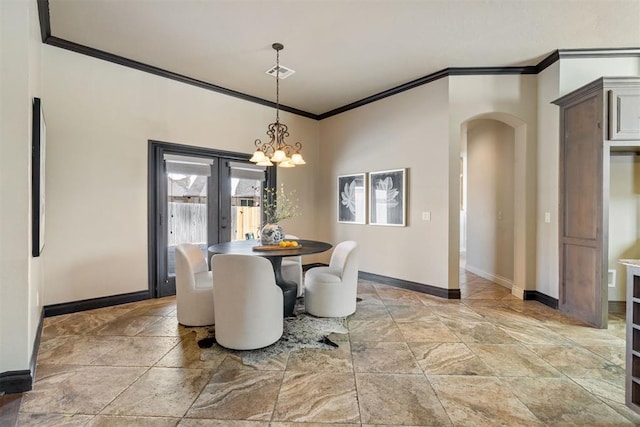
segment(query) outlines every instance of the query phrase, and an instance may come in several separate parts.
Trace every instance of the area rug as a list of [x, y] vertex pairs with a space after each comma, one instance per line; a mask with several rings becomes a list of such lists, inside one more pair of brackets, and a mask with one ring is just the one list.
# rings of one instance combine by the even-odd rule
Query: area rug
[[223, 348], [215, 342], [215, 326], [190, 328], [195, 334], [198, 345], [201, 349], [201, 360], [208, 360], [219, 356], [221, 352], [239, 356], [242, 360], [243, 364], [255, 366], [259, 365], [265, 361], [278, 355], [305, 348], [332, 349], [339, 347], [338, 343], [329, 338], [331, 334], [347, 334], [346, 317], [336, 318], [320, 318], [312, 316], [304, 312], [304, 304], [299, 298], [294, 311], [294, 316], [285, 318], [283, 328], [283, 335], [276, 343], [261, 349], [240, 351]]

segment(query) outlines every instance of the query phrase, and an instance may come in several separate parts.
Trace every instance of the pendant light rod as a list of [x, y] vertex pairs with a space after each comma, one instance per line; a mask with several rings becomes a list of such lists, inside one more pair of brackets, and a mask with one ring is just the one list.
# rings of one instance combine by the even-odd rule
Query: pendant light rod
[[289, 136], [288, 128], [284, 123], [280, 123], [279, 116], [279, 106], [280, 108], [279, 95], [280, 65], [279, 57], [280, 51], [284, 49], [284, 45], [280, 43], [273, 43], [272, 47], [276, 52], [276, 66], [275, 70], [276, 86], [276, 121], [268, 125], [268, 129], [266, 133], [270, 139], [268, 142], [262, 142], [259, 138], [254, 141], [256, 149], [250, 161], [254, 162], [261, 166], [272, 166], [274, 161], [281, 167], [294, 167], [306, 163], [300, 153], [303, 145], [299, 142], [292, 144], [286, 143], [285, 138]]

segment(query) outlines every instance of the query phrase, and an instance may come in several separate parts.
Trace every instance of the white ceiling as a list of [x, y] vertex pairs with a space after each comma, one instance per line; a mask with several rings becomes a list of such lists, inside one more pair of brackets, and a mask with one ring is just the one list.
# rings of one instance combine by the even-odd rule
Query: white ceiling
[[270, 47], [274, 41], [285, 45], [280, 57], [281, 64], [297, 72], [281, 82], [280, 97], [283, 104], [315, 114], [320, 114], [449, 67], [491, 67], [535, 65], [557, 49], [640, 47], [640, 0], [389, 0], [385, 1], [309, 0], [216, 1], [212, 0], [49, 0], [52, 36], [97, 49], [270, 101], [275, 101], [275, 80], [263, 72], [275, 64], [275, 51]]

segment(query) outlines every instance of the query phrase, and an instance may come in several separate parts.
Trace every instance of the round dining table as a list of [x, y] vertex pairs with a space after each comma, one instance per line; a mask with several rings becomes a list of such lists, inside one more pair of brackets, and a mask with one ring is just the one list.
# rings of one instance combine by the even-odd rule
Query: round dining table
[[294, 241], [298, 242], [298, 247], [278, 248], [271, 246], [263, 246], [258, 240], [240, 240], [215, 244], [209, 247], [208, 250], [211, 254], [238, 254], [260, 256], [267, 258], [271, 263], [273, 267], [276, 284], [283, 290], [283, 301], [284, 305], [283, 309], [284, 317], [292, 316], [294, 310], [297, 293], [297, 287], [303, 285], [292, 281], [288, 281], [283, 278], [281, 268], [282, 262], [282, 258], [286, 257], [306, 255], [320, 253], [328, 250], [332, 248], [331, 244], [319, 241], [299, 239], [287, 239], [287, 241]]

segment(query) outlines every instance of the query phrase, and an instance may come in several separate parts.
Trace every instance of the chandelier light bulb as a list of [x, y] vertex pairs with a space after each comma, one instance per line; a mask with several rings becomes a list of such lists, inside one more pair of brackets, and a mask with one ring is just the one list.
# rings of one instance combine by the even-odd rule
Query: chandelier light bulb
[[295, 165], [303, 165], [307, 163], [305, 161], [300, 153], [294, 153], [291, 158], [292, 163]]
[[270, 160], [273, 162], [281, 162], [287, 159], [286, 153], [283, 150], [279, 149], [277, 150], [276, 150]]
[[265, 156], [263, 159], [256, 163], [257, 166], [273, 166], [273, 164], [269, 159], [269, 158]]
[[259, 150], [256, 150], [253, 154], [253, 155], [249, 161], [256, 163], [260, 162], [266, 158], [263, 151]]

